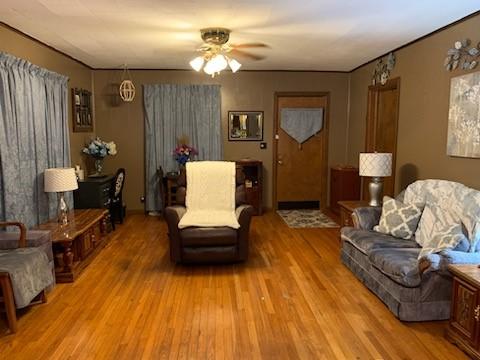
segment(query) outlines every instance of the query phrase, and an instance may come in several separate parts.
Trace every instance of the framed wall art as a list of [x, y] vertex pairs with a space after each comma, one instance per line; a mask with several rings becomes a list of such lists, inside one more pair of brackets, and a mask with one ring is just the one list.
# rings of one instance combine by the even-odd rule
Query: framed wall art
[[73, 88], [72, 91], [72, 108], [73, 132], [93, 132], [93, 118], [91, 96], [91, 92], [83, 89]]
[[264, 115], [263, 111], [228, 111], [228, 141], [263, 141], [263, 119]]
[[480, 158], [480, 72], [476, 72], [456, 77], [451, 79], [449, 112], [448, 121], [447, 155], [452, 156], [475, 158]]

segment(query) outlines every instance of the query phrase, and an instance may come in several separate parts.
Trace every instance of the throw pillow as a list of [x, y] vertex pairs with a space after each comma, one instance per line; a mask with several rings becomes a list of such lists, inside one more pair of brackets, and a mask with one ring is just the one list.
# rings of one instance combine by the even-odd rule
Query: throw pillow
[[411, 239], [416, 230], [422, 213], [423, 207], [422, 205], [414, 204], [406, 204], [384, 195], [383, 202], [382, 213], [379, 224], [374, 229], [375, 231], [391, 235], [398, 238], [407, 239]]
[[[417, 230], [415, 234], [415, 241], [422, 247], [432, 246], [432, 239], [436, 237], [439, 242], [438, 236], [443, 236], [443, 242], [447, 241], [453, 246], [449, 249], [454, 249], [460, 251], [467, 251], [470, 247], [470, 243], [468, 239], [465, 235], [457, 239], [454, 235], [459, 234], [465, 234], [466, 232], [462, 222], [458, 216], [453, 214], [451, 211], [435, 205], [427, 204], [420, 219]], [[453, 238], [449, 240], [444, 237], [449, 234], [449, 230]], [[460, 231], [459, 233], [458, 226], [460, 226]]]
[[430, 254], [437, 253], [443, 250], [459, 248], [459, 244], [468, 243], [468, 239], [463, 232], [463, 227], [461, 223], [451, 224], [443, 224], [439, 222], [435, 224], [434, 228], [434, 232], [430, 238], [425, 240], [422, 249], [417, 257], [420, 259], [426, 255]]

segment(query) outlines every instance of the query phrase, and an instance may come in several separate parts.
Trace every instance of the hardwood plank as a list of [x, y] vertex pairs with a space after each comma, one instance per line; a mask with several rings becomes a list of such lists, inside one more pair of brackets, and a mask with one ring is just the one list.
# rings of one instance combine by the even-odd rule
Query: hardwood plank
[[18, 333], [9, 336], [5, 320], [0, 322], [0, 359], [204, 359], [414, 359], [466, 359], [466, 355], [443, 338], [446, 322], [402, 323], [391, 314], [383, 303], [359, 282], [339, 260], [338, 229], [289, 229], [274, 212], [252, 219], [250, 259], [244, 264], [213, 266], [175, 266], [169, 261], [166, 223], [162, 219], [137, 214], [129, 215], [123, 225], [119, 225], [107, 245], [85, 270], [75, 283], [57, 285], [48, 302], [19, 312]]

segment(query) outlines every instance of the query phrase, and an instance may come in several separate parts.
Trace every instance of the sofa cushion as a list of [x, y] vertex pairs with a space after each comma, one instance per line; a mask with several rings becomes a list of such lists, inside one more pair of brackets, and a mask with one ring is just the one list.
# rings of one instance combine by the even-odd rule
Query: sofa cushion
[[415, 287], [420, 286], [421, 280], [418, 263], [418, 256], [422, 248], [388, 248], [386, 249], [379, 249], [371, 251], [369, 255], [369, 259], [372, 265], [392, 280], [406, 287]]
[[384, 234], [369, 230], [365, 230], [348, 227], [344, 227], [341, 231], [341, 236], [343, 240], [350, 243], [360, 251], [365, 254], [368, 254], [374, 250], [386, 248], [419, 248], [418, 244], [413, 240], [398, 239], [390, 235]]
[[411, 239], [415, 233], [423, 210], [423, 205], [411, 204], [405, 204], [386, 195], [383, 200], [382, 214], [380, 220], [379, 225], [374, 227], [374, 230], [385, 234], [389, 234], [401, 239]]
[[237, 242], [237, 231], [229, 227], [200, 227], [196, 228], [186, 228], [179, 231], [183, 246], [192, 247], [211, 247], [218, 246], [235, 245]]

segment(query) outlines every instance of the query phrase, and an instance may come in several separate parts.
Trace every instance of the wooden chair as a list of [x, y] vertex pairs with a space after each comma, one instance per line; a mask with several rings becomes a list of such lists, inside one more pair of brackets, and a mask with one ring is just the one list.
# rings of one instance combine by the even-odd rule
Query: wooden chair
[[115, 222], [123, 223], [123, 220], [125, 216], [125, 211], [124, 207], [122, 194], [124, 185], [126, 172], [124, 168], [119, 168], [112, 182], [112, 185], [110, 189], [110, 202], [109, 207], [112, 227], [115, 231]]
[[[16, 332], [18, 328], [17, 323], [16, 310], [14, 298], [13, 290], [9, 274], [5, 272], [0, 272], [0, 287], [1, 293], [0, 300], [0, 304], [3, 303], [5, 308], [7, 319], [8, 325], [12, 333]], [[26, 228], [24, 224], [17, 222], [0, 222], [0, 227], [17, 226], [20, 230], [18, 242], [18, 247], [22, 248], [26, 247]], [[39, 301], [43, 303], [47, 302], [45, 288], [37, 297], [33, 302], [37, 302]]]

